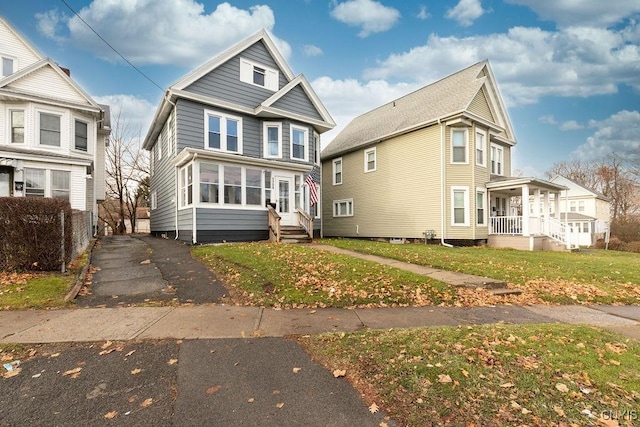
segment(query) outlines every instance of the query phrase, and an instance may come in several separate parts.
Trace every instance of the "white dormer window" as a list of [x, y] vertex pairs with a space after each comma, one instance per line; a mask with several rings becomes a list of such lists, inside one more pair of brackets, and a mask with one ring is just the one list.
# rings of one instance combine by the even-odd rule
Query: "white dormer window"
[[279, 89], [279, 83], [278, 85], [279, 75], [278, 70], [272, 68], [245, 58], [240, 58], [240, 80], [243, 82], [262, 87], [275, 92]]

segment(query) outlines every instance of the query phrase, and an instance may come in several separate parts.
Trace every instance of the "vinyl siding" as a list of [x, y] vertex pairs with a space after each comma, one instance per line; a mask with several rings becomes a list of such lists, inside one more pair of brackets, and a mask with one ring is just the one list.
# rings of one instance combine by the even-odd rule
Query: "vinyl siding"
[[199, 232], [203, 230], [231, 231], [244, 230], [268, 230], [268, 225], [267, 210], [220, 209], [197, 208], [197, 228]]
[[[475, 145], [475, 135], [474, 128], [455, 128], [457, 129], [467, 129], [467, 142], [468, 152], [467, 156], [468, 164], [453, 164], [451, 161], [452, 156], [451, 149], [451, 140], [452, 128], [448, 126], [445, 130], [445, 182], [446, 182], [444, 195], [445, 199], [445, 239], [474, 239], [474, 231], [472, 225], [472, 194], [475, 194], [475, 189], [476, 185], [474, 173], [475, 165], [474, 153]], [[469, 226], [453, 226], [451, 217], [452, 213], [451, 199], [452, 187], [468, 187], [468, 193], [467, 206], [469, 206]]]
[[[332, 160], [323, 161], [323, 203], [324, 235], [329, 236], [362, 237], [390, 237], [423, 238], [424, 230], [435, 230], [439, 237], [440, 231], [440, 170], [439, 166], [440, 140], [439, 127], [435, 126], [403, 135], [376, 145], [376, 172], [364, 173], [364, 148], [342, 156], [343, 166], [343, 184], [333, 186], [332, 181]], [[333, 218], [333, 200], [353, 199], [354, 217]], [[358, 225], [359, 234], [355, 233]]]
[[477, 94], [471, 103], [468, 110], [473, 113], [491, 122], [496, 122], [490, 108], [486, 97], [485, 90], [483, 87]]
[[30, 49], [24, 45], [23, 41], [19, 38], [10, 30], [6, 26], [1, 20], [0, 22], [0, 55], [5, 55], [9, 57], [17, 58], [17, 64], [14, 62], [14, 72], [26, 67], [36, 62], [41, 59]]
[[276, 102], [273, 105], [273, 107], [287, 111], [304, 115], [311, 118], [319, 120], [323, 120], [322, 116], [321, 116], [300, 85], [293, 88]]
[[109, 137], [98, 135], [97, 137], [95, 149], [94, 177], [95, 183], [95, 196], [97, 200], [104, 200], [106, 191], [105, 184], [105, 139]]
[[[177, 200], [176, 191], [176, 169], [171, 163], [172, 157], [163, 152], [162, 158], [158, 161], [157, 150], [164, 144], [156, 144], [154, 147], [154, 154], [152, 158], [154, 162], [153, 172], [151, 179], [150, 192], [155, 191], [157, 196], [157, 209], [150, 210], [150, 222], [151, 232], [164, 232], [170, 230], [175, 230], [176, 212], [175, 212]], [[167, 134], [169, 127], [165, 126], [158, 139], [164, 139], [169, 138]]]
[[240, 81], [240, 56], [279, 71], [279, 89], [288, 83], [284, 74], [277, 65], [261, 40], [256, 43], [218, 67], [189, 86], [184, 90], [235, 103], [247, 107], [253, 108], [259, 105], [266, 99], [272, 96], [274, 92], [257, 86]]
[[50, 67], [46, 66], [10, 84], [8, 87], [13, 90], [30, 93], [41, 93], [43, 88], [46, 88], [46, 96], [68, 101], [73, 102], [78, 104], [89, 105], [86, 99], [70, 84], [66, 81], [54, 70]]

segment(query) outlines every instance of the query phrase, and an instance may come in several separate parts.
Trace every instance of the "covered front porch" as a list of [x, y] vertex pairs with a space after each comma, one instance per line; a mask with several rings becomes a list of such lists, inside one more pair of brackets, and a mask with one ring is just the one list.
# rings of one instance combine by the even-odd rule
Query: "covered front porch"
[[560, 191], [567, 189], [564, 186], [535, 178], [505, 178], [501, 177], [492, 179], [487, 185], [490, 208], [490, 216], [488, 234], [488, 245], [496, 247], [508, 247], [525, 250], [570, 250], [577, 247], [577, 242], [573, 243], [571, 237], [571, 230], [566, 221], [560, 220], [556, 213], [561, 212], [560, 203], [568, 203], [565, 195], [565, 200], [560, 199]]

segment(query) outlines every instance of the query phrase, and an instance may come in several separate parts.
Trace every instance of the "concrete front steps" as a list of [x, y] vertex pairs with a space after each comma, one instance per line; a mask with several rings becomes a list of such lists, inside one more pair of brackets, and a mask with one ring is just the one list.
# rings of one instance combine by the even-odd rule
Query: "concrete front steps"
[[312, 239], [308, 235], [305, 229], [301, 227], [291, 226], [281, 226], [281, 243], [311, 243]]

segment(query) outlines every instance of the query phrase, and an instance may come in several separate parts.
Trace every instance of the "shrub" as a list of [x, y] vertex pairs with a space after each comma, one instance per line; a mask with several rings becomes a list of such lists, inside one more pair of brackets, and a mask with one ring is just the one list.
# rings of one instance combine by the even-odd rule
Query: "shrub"
[[633, 241], [626, 244], [626, 251], [629, 252], [640, 253], [640, 241]]
[[[61, 199], [43, 198], [0, 198], [0, 269], [9, 270], [56, 270], [60, 268], [62, 261], [69, 262], [71, 257], [72, 247], [72, 212], [69, 202]], [[65, 253], [61, 255], [62, 234], [60, 216], [60, 212], [64, 212], [64, 243]]]

